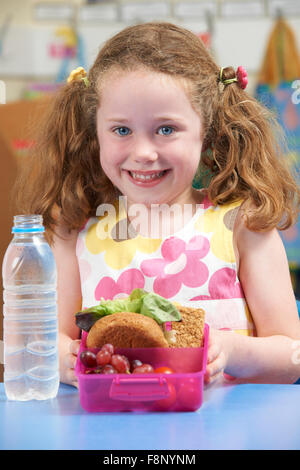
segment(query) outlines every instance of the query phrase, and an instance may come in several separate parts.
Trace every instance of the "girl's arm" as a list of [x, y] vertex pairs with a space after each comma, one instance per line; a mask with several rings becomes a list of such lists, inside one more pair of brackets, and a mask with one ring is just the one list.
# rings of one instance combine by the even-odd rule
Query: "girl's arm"
[[51, 247], [55, 257], [57, 269], [57, 284], [58, 306], [59, 338], [59, 353], [60, 381], [66, 383], [77, 386], [77, 381], [74, 372], [74, 367], [79, 346], [79, 330], [75, 323], [74, 316], [76, 312], [80, 310], [82, 298], [81, 295], [81, 287], [78, 263], [76, 256], [76, 250], [77, 232], [74, 231], [69, 233], [64, 227], [60, 226], [56, 229], [57, 235], [54, 236], [53, 243]]
[[294, 294], [291, 282], [288, 263], [284, 247], [277, 230], [261, 233], [253, 232], [247, 229], [240, 216], [236, 225], [235, 235], [239, 258], [239, 277], [257, 332], [257, 337], [248, 337], [224, 331], [215, 332], [222, 344], [227, 364], [225, 369], [226, 373], [243, 379], [247, 382], [282, 383], [294, 383], [300, 376], [300, 323]]

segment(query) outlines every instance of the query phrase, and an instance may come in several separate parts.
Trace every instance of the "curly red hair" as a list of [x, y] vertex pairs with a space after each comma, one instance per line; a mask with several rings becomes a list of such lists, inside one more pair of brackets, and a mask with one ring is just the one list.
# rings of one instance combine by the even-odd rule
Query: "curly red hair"
[[[89, 87], [81, 80], [71, 82], [62, 87], [51, 104], [40, 129], [35, 149], [16, 184], [17, 197], [16, 206], [20, 213], [42, 213], [50, 238], [57, 223], [55, 209], [59, 208], [60, 216], [64, 224], [70, 229], [79, 229], [88, 217], [96, 215], [97, 206], [103, 202], [112, 202], [116, 195], [116, 190], [101, 168], [99, 158], [100, 149], [96, 131], [96, 112], [100, 103], [103, 84], [113, 70], [131, 71], [141, 67], [186, 81], [189, 96], [194, 109], [201, 115], [204, 126], [204, 146], [211, 150], [202, 154], [200, 168], [209, 170], [208, 196], [214, 204], [225, 204], [238, 199], [243, 199], [247, 225], [250, 230], [263, 231], [273, 228], [286, 229], [296, 221], [299, 211], [300, 192], [297, 183], [284, 162], [282, 140], [278, 138], [278, 127], [270, 112], [238, 86], [236, 82], [224, 87], [219, 81], [219, 68], [202, 42], [194, 33], [173, 24], [152, 22], [128, 27], [107, 41], [101, 49], [88, 75]], [[223, 68], [223, 79], [235, 77], [234, 68]]]

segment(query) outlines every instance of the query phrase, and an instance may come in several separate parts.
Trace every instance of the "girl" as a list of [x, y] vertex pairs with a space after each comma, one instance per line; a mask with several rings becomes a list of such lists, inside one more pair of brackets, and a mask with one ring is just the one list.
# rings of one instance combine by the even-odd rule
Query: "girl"
[[[266, 110], [245, 92], [245, 72], [239, 68], [238, 75], [231, 66], [220, 70], [200, 40], [191, 32], [169, 23], [149, 23], [126, 28], [107, 42], [99, 53], [87, 77], [81, 69], [74, 71], [50, 107], [33, 155], [33, 161], [19, 182], [18, 211], [42, 214], [57, 262], [61, 381], [76, 385], [74, 367], [79, 346], [79, 332], [74, 321], [74, 312], [97, 304], [101, 297], [113, 299], [139, 286], [185, 305], [205, 308], [210, 334], [206, 381], [209, 385], [223, 376], [246, 382], [292, 383], [300, 377], [299, 361], [295, 360], [295, 348], [300, 337], [300, 325], [285, 252], [277, 229], [286, 229], [297, 219], [300, 190], [280, 159], [282, 148], [274, 136], [275, 126]], [[199, 168], [209, 173], [206, 188], [197, 191], [192, 184]], [[167, 235], [162, 235], [162, 226], [167, 215], [170, 223]], [[180, 218], [174, 208], [184, 211], [184, 220]], [[116, 204], [104, 212], [103, 203]], [[125, 203], [120, 207], [117, 196], [122, 196]], [[137, 204], [142, 215], [135, 217]], [[107, 236], [102, 236], [103, 220]]]

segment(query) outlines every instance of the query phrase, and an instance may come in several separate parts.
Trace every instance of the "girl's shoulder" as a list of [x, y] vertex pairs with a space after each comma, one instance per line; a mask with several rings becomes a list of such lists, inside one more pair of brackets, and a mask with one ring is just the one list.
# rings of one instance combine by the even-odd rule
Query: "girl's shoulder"
[[234, 243], [238, 252], [239, 259], [251, 256], [255, 252], [265, 249], [271, 250], [278, 250], [284, 254], [284, 249], [282, 240], [278, 231], [275, 227], [264, 231], [252, 230], [247, 227], [247, 217], [252, 211], [251, 205], [247, 207], [247, 211], [246, 212], [244, 203], [242, 203], [236, 216], [234, 227], [234, 236], [233, 234]]

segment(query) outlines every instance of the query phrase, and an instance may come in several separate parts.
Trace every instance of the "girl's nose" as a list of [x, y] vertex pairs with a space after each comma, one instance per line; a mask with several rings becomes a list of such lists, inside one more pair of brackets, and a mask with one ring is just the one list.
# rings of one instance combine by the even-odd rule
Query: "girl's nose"
[[136, 162], [153, 162], [158, 159], [158, 154], [157, 150], [151, 141], [147, 139], [143, 138], [140, 138], [135, 140], [134, 146], [132, 149], [131, 155], [132, 159]]

